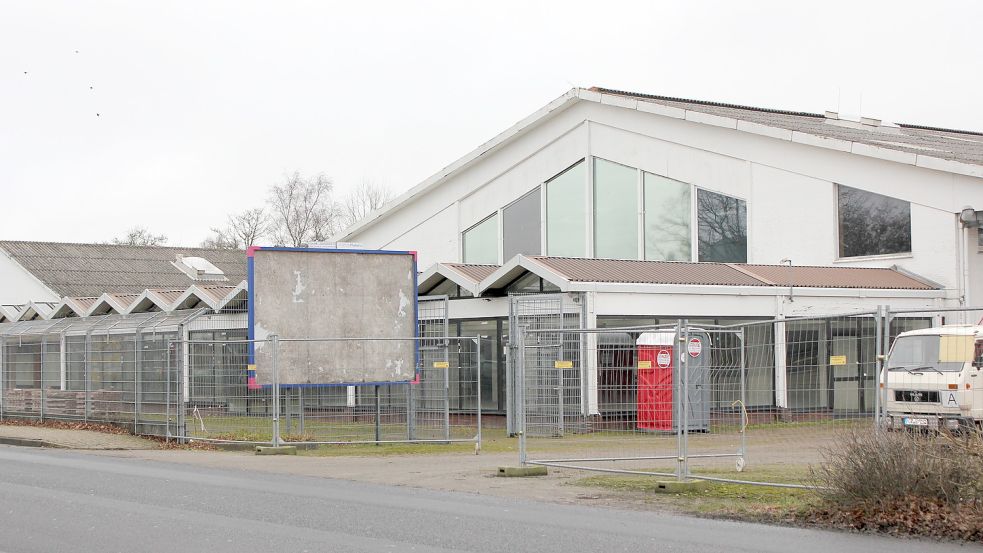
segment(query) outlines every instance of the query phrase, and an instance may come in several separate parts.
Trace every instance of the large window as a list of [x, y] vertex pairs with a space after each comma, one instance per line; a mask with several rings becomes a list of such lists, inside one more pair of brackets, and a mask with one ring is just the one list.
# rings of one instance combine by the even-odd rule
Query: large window
[[594, 171], [594, 258], [638, 259], [638, 170], [595, 157]]
[[698, 261], [731, 262], [747, 262], [747, 218], [746, 201], [701, 189], [697, 193], [698, 247]]
[[548, 182], [546, 186], [547, 216], [547, 243], [546, 254], [553, 256], [586, 257], [586, 226], [585, 163], [581, 161]]
[[648, 173], [644, 173], [644, 206], [645, 210], [644, 227], [645, 260], [690, 261], [692, 257], [691, 250], [691, 186], [685, 183]]
[[503, 235], [504, 260], [508, 260], [518, 254], [538, 255], [542, 253], [541, 246], [541, 196], [540, 187], [536, 188], [511, 204], [505, 207], [503, 211]]
[[911, 252], [911, 222], [909, 202], [841, 185], [838, 186], [839, 246], [839, 257], [852, 257], [904, 253]]
[[498, 215], [494, 214], [467, 230], [463, 234], [463, 259], [464, 263], [487, 264], [498, 264]]

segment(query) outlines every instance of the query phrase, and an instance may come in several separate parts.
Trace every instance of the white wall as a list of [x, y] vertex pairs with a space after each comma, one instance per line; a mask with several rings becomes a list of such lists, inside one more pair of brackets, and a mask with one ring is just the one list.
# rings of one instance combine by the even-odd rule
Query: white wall
[[0, 304], [9, 305], [18, 305], [28, 303], [32, 301], [41, 302], [55, 302], [60, 301], [60, 297], [53, 292], [0, 249]]
[[[774, 264], [790, 257], [795, 265], [872, 266], [898, 266], [944, 285], [953, 299], [957, 297], [960, 278], [956, 213], [966, 204], [983, 210], [983, 179], [964, 176], [688, 121], [582, 100], [499, 148], [370, 227], [351, 235], [350, 239], [374, 247], [396, 247], [420, 251], [421, 270], [438, 261], [460, 261], [460, 233], [589, 154], [748, 200], [749, 262]], [[911, 201], [912, 253], [868, 258], [838, 259], [836, 183]], [[976, 296], [983, 303], [983, 287], [974, 283], [983, 279], [983, 266], [974, 252], [971, 260], [974, 288], [981, 288]]]

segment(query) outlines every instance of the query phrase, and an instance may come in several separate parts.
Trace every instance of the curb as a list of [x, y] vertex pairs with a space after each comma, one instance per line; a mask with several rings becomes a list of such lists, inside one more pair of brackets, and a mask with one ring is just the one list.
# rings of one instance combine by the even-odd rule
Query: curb
[[66, 446], [39, 439], [11, 437], [0, 437], [0, 444], [25, 447], [43, 447], [65, 449]]

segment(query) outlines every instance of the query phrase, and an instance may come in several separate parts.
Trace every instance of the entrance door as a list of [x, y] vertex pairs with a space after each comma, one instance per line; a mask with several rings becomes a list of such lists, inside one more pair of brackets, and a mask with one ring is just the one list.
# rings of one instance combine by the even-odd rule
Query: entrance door
[[859, 357], [860, 347], [860, 341], [853, 321], [843, 325], [836, 323], [831, 323], [829, 356], [830, 372], [832, 381], [831, 390], [831, 403], [834, 411], [849, 412], [859, 412], [863, 405], [863, 383], [860, 372], [861, 366]]

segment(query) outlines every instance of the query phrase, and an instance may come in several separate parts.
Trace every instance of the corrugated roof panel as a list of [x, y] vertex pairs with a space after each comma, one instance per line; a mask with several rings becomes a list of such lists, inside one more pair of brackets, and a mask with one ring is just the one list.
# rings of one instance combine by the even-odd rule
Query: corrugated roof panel
[[223, 271], [231, 284], [246, 280], [246, 252], [236, 250], [170, 247], [163, 247], [12, 241], [0, 241], [0, 247], [18, 263], [61, 296], [97, 296], [105, 292], [122, 293], [139, 293], [148, 288], [186, 288], [196, 282], [172, 264], [178, 254], [188, 257], [200, 257], [206, 259]]
[[475, 283], [479, 282], [501, 267], [497, 265], [471, 264], [442, 263], [446, 266], [449, 267], [468, 278], [474, 281]]
[[744, 273], [726, 264], [718, 263], [701, 263], [657, 261], [564, 258], [559, 257], [530, 257], [534, 260], [572, 281], [581, 282], [702, 285], [749, 286], [766, 286], [767, 284]]
[[535, 261], [573, 282], [740, 286], [782, 286], [828, 288], [856, 288], [879, 289], [933, 290], [939, 289], [930, 283], [890, 268], [873, 268], [735, 264], [700, 262], [676, 262], [545, 257], [530, 257]]
[[739, 265], [752, 273], [781, 286], [829, 288], [853, 288], [931, 290], [936, 289], [936, 287], [893, 269], [884, 268], [802, 266], [767, 265], [745, 264]]

